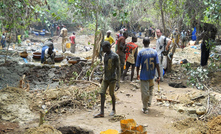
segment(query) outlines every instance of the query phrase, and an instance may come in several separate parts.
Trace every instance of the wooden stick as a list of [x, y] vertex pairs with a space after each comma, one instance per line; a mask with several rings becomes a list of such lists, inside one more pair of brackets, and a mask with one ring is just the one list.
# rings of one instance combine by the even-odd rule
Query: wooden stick
[[86, 83], [90, 83], [95, 85], [99, 87], [100, 87], [102, 86], [98, 83], [97, 83], [90, 81], [77, 80], [73, 80], [72, 82], [77, 82]]

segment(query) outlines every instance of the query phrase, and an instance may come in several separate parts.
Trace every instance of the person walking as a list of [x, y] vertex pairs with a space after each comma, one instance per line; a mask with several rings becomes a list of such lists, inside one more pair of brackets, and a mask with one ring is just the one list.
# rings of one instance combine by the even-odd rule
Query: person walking
[[122, 79], [124, 80], [127, 72], [130, 66], [132, 66], [131, 73], [131, 79], [129, 80], [133, 81], [133, 79], [135, 67], [136, 60], [138, 51], [138, 45], [134, 43], [138, 42], [137, 41], [137, 37], [135, 36], [132, 37], [132, 42], [127, 43], [126, 46], [126, 68], [123, 73]]
[[110, 42], [111, 46], [115, 43], [115, 42], [112, 36], [111, 35], [111, 30], [109, 30], [106, 32], [107, 34], [104, 39], [106, 41]]
[[75, 39], [75, 32], [73, 32], [73, 36], [72, 34], [69, 38], [71, 41], [71, 53], [75, 53], [75, 46], [76, 48]]
[[101, 111], [99, 114], [95, 115], [94, 114], [94, 118], [97, 118], [104, 117], [104, 110], [105, 96], [107, 88], [109, 87], [109, 93], [112, 99], [112, 110], [110, 114], [110, 116], [113, 116], [116, 112], [115, 105], [116, 99], [114, 94], [114, 90], [116, 86], [119, 88], [120, 73], [119, 60], [119, 56], [115, 53], [112, 50], [111, 52], [111, 47], [110, 42], [106, 41], [104, 41], [102, 45], [103, 51], [104, 52], [106, 53], [104, 59], [104, 74], [101, 88], [99, 92], [101, 97]]
[[6, 46], [6, 37], [4, 33], [2, 35], [1, 42], [2, 48], [5, 48]]
[[[162, 53], [164, 50], [168, 51], [169, 49], [170, 43], [171, 45], [171, 40], [162, 35], [162, 33], [160, 29], [157, 29], [156, 32], [158, 38], [156, 42], [156, 50], [158, 55], [159, 63], [160, 71], [160, 75], [157, 75], [156, 73], [156, 77], [159, 77], [160, 76], [162, 82], [163, 80], [163, 67], [164, 69], [163, 64], [163, 60], [167, 60], [166, 56], [165, 58], [162, 57], [164, 57]], [[164, 45], [165, 43], [166, 45], [166, 46]], [[164, 62], [167, 63], [167, 61]]]
[[67, 40], [67, 35], [68, 31], [64, 25], [63, 24], [63, 28], [62, 28], [60, 33], [60, 37], [62, 37], [62, 51], [64, 54], [66, 50], [65, 47], [66, 47], [65, 44]]
[[116, 33], [116, 43], [115, 52], [117, 52], [118, 47], [117, 44], [118, 40], [122, 35], [123, 37], [123, 29], [121, 29], [117, 35]]
[[[152, 106], [151, 105], [153, 91], [153, 87], [154, 85], [153, 80], [155, 76], [156, 68], [159, 76], [160, 76], [159, 61], [158, 56], [156, 50], [149, 48], [150, 40], [147, 36], [143, 40], [144, 47], [143, 49], [139, 51], [136, 62], [137, 73], [137, 77], [138, 81], [140, 78], [141, 88], [141, 95], [143, 106], [142, 112], [146, 114], [148, 113], [148, 107]], [[161, 78], [159, 77], [155, 80], [158, 82], [159, 82]], [[141, 65], [141, 71], [139, 76], [139, 69]]]
[[125, 43], [126, 45], [125, 40], [126, 40], [128, 36], [127, 32], [125, 32], [124, 31], [123, 36], [120, 37], [117, 43], [118, 48], [117, 51], [118, 56], [119, 54], [120, 62], [120, 68], [121, 70], [120, 73], [121, 71], [120, 75], [122, 76], [124, 68], [125, 56]]

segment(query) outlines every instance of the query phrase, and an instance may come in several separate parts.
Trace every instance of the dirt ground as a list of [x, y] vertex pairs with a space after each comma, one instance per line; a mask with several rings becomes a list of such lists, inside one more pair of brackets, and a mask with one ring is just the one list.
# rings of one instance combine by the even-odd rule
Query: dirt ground
[[[16, 79], [18, 82], [22, 74], [27, 70], [30, 75], [28, 80], [39, 81], [36, 83], [44, 85], [44, 90], [28, 91], [29, 92], [22, 90], [24, 89], [7, 87], [0, 91], [0, 106], [1, 110], [0, 133], [12, 133], [23, 134], [24, 132], [29, 133], [39, 130], [43, 130], [49, 129], [51, 130], [58, 129], [64, 133], [63, 129], [75, 131], [78, 128], [86, 131], [85, 132], [93, 131], [94, 134], [98, 134], [102, 131], [109, 129], [114, 129], [120, 132], [121, 130], [120, 121], [113, 121], [109, 114], [111, 110], [111, 100], [109, 95], [106, 96], [105, 118], [93, 118], [94, 115], [100, 112], [100, 98], [98, 92], [100, 86], [98, 80], [100, 79], [93, 79], [96, 84], [82, 82], [71, 82], [71, 75], [68, 71], [72, 70], [80, 72], [79, 68], [86, 69], [80, 65], [76, 64], [75, 66], [70, 66], [67, 68], [51, 67], [34, 67], [41, 71], [31, 71], [31, 66], [24, 68], [22, 72], [15, 74], [17, 75]], [[148, 114], [143, 114], [141, 110], [142, 108], [141, 95], [139, 82], [134, 77], [134, 82], [129, 82], [130, 72], [129, 70], [125, 81], [121, 83], [120, 88], [116, 93], [117, 100], [116, 105], [116, 114], [127, 119], [134, 119], [138, 125], [143, 125], [149, 134], [195, 134], [202, 133], [217, 134], [221, 132], [220, 127], [221, 119], [219, 115], [221, 115], [220, 110], [221, 106], [220, 81], [218, 76], [221, 76], [220, 71], [213, 78], [214, 86], [218, 89], [211, 92], [210, 102], [215, 101], [216, 105], [211, 105], [212, 108], [210, 114], [215, 116], [205, 118], [194, 113], [189, 113], [194, 109], [199, 109], [206, 106], [208, 98], [204, 91], [198, 90], [190, 87], [184, 88], [175, 88], [168, 85], [171, 81], [182, 82], [186, 82], [187, 78], [184, 74], [180, 73], [181, 65], [177, 64], [183, 59], [186, 59], [191, 62], [192, 60], [198, 67], [200, 59], [200, 50], [188, 47], [183, 50], [177, 49], [174, 58], [173, 72], [169, 74], [166, 74], [164, 82], [160, 82], [160, 92], [158, 92], [158, 87], [156, 82], [154, 88], [154, 94], [151, 107]], [[91, 55], [92, 49], [88, 51], [83, 50], [85, 42], [87, 47], [91, 47], [88, 42], [93, 43], [92, 37], [78, 36], [79, 43], [77, 46], [77, 52], [71, 56], [77, 56], [85, 58]], [[63, 85], [46, 88], [48, 84], [42, 82], [47, 79], [49, 84], [55, 76], [59, 79], [63, 79], [68, 78], [70, 81], [64, 81]], [[39, 126], [39, 112], [41, 111], [46, 112], [44, 120], [44, 125], [47, 125], [37, 129], [32, 129]], [[7, 71], [8, 69], [5, 65], [3, 70], [0, 69], [0, 73], [4, 74], [4, 70], [8, 72], [7, 76], [13, 75], [14, 71]], [[44, 75], [44, 70], [53, 72], [56, 75]], [[61, 40], [59, 39], [55, 44], [55, 48], [59, 49]], [[166, 101], [160, 102], [156, 100], [160, 98], [169, 100], [173, 100], [175, 102]], [[138, 39], [139, 51], [142, 47], [142, 39]], [[151, 47], [155, 47], [156, 40], [152, 40], [150, 46]], [[15, 68], [17, 64], [13, 64], [8, 68]], [[100, 72], [95, 70], [95, 73], [99, 74]], [[83, 133], [83, 131], [76, 131], [79, 133]], [[56, 130], [56, 134], [61, 132]], [[129, 37], [127, 41], [132, 40]], [[194, 97], [198, 95], [202, 95], [199, 97]]]

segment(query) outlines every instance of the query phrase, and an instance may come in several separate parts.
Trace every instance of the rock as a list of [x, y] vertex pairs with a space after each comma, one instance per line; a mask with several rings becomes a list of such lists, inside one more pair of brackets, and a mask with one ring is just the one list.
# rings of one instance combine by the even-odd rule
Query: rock
[[140, 87], [139, 84], [131, 82], [130, 84], [132, 85], [137, 89], [141, 88]]
[[120, 91], [120, 93], [124, 93], [124, 91]]
[[191, 108], [186, 111], [190, 114], [195, 114], [196, 113], [196, 109], [193, 109]]
[[179, 107], [177, 111], [180, 113], [184, 113], [185, 109], [183, 107]]
[[163, 95], [160, 97], [164, 100], [165, 99], [166, 101], [167, 97], [164, 95]]
[[171, 82], [167, 84], [170, 86], [176, 88], [186, 88], [186, 85], [182, 82]]
[[130, 96], [130, 94], [126, 94], [126, 96]]
[[191, 100], [195, 100], [203, 98], [205, 98], [205, 96], [209, 95], [206, 93], [200, 93], [196, 95], [191, 98]]
[[135, 91], [137, 90], [134, 88], [130, 90]]
[[204, 104], [200, 103], [195, 103], [196, 106], [202, 106]]
[[200, 107], [200, 108], [196, 110], [196, 114], [198, 115], [202, 115], [206, 113], [206, 108], [204, 107]]

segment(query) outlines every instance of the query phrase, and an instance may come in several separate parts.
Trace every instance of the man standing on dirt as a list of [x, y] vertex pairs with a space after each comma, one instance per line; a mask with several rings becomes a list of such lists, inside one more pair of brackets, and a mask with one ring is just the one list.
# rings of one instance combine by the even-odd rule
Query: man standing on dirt
[[111, 30], [108, 30], [107, 33], [107, 37], [106, 35], [104, 40], [110, 42], [111, 46], [116, 42], [114, 40], [111, 36]]
[[116, 34], [116, 44], [115, 51], [116, 53], [118, 48], [117, 44], [118, 40], [122, 35], [123, 37], [123, 28], [122, 30], [121, 28], [120, 33]]
[[107, 88], [109, 87], [109, 93], [112, 99], [112, 110], [110, 114], [110, 116], [112, 116], [116, 113], [115, 106], [116, 98], [115, 100], [114, 90], [116, 85], [118, 89], [119, 87], [120, 73], [119, 62], [119, 58], [117, 54], [112, 51], [111, 50], [111, 46], [109, 42], [108, 41], [104, 41], [102, 47], [104, 52], [106, 53], [104, 59], [104, 74], [101, 88], [99, 92], [101, 96], [101, 112], [93, 117], [96, 118], [104, 117], [104, 110], [105, 96]]
[[180, 35], [177, 28], [175, 28], [175, 32], [174, 30], [171, 37], [172, 37], [172, 42], [173, 46], [172, 50], [172, 54], [174, 54], [177, 47], [179, 47], [179, 41]]
[[67, 40], [67, 34], [68, 32], [65, 26], [63, 24], [63, 28], [61, 30], [60, 37], [62, 37], [62, 51], [64, 54], [66, 50], [65, 47], [66, 47], [65, 44]]
[[119, 54], [120, 62], [120, 68], [121, 70], [120, 73], [121, 71], [120, 75], [124, 74], [123, 73], [124, 68], [125, 56], [125, 40], [126, 40], [128, 36], [127, 32], [125, 32], [124, 31], [123, 36], [120, 37], [117, 43], [118, 48], [117, 51], [118, 56]]
[[72, 34], [69, 38], [71, 41], [71, 53], [75, 53], [75, 45], [76, 47], [75, 40], [75, 32], [73, 32], [73, 36]]
[[[155, 76], [156, 68], [159, 76], [160, 75], [159, 62], [157, 53], [154, 49], [150, 48], [149, 49], [150, 39], [147, 37], [146, 36], [143, 40], [144, 47], [138, 54], [136, 63], [137, 71], [137, 79], [140, 79], [141, 81], [141, 95], [143, 106], [143, 110], [142, 108], [143, 113], [147, 114], [148, 112], [148, 107], [152, 106], [151, 105], [153, 91], [153, 87], [154, 85], [153, 80]], [[141, 64], [141, 72], [139, 76], [139, 70]], [[160, 81], [160, 77], [158, 77], [156, 81], [158, 82]]]
[[4, 33], [2, 34], [1, 43], [3, 49], [6, 45], [6, 41], [5, 40], [6, 38]]
[[59, 36], [60, 29], [59, 25], [57, 25], [56, 30], [56, 35]]
[[124, 71], [122, 79], [124, 80], [125, 77], [128, 70], [130, 66], [132, 66], [131, 73], [131, 80], [130, 78], [131, 82], [133, 79], [135, 66], [138, 50], [138, 45], [135, 44], [136, 41], [137, 43], [137, 37], [133, 36], [132, 38], [132, 42], [127, 43], [126, 46], [126, 69]]
[[[168, 59], [166, 58], [163, 59], [163, 55], [162, 53], [164, 50], [164, 46], [166, 51], [170, 50], [169, 49], [169, 47], [171, 43], [171, 40], [170, 39], [165, 37], [166, 36], [162, 36], [162, 33], [160, 29], [157, 29], [156, 32], [158, 38], [156, 42], [156, 49], [158, 56], [159, 61], [160, 75], [161, 81], [163, 81], [163, 60], [166, 60]], [[166, 44], [166, 46], [163, 45]], [[157, 77], [159, 76], [158, 74]], [[165, 63], [167, 63], [166, 61]]]

